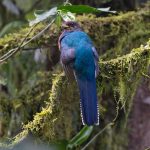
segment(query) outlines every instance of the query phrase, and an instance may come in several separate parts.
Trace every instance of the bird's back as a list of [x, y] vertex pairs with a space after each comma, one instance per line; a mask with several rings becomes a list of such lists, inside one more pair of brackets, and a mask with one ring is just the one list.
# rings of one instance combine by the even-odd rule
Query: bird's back
[[96, 69], [95, 59], [92, 41], [90, 39], [88, 35], [84, 32], [77, 30], [73, 31], [67, 31], [62, 34], [59, 41], [60, 42], [61, 52], [61, 61], [65, 69], [67, 74], [69, 74], [68, 71], [71, 68], [70, 65], [73, 64], [73, 69], [75, 72], [76, 78], [78, 85], [80, 93], [80, 101], [82, 118], [83, 124], [92, 125], [98, 125], [99, 123], [98, 107], [96, 90], [95, 67]]
[[91, 79], [95, 78], [95, 69], [94, 58], [92, 50], [92, 46], [93, 46], [91, 41], [88, 35], [85, 33], [81, 31], [74, 31], [69, 33], [62, 39], [62, 43], [64, 43], [70, 48], [74, 48], [75, 50], [75, 57], [74, 68], [76, 72], [76, 73], [79, 77], [84, 79], [85, 78], [90, 80]]

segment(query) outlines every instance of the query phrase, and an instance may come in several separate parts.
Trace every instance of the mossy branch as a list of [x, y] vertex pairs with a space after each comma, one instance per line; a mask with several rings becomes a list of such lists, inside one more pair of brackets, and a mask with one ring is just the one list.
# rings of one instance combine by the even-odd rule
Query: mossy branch
[[[135, 71], [140, 71], [142, 67], [140, 66], [148, 64], [149, 63], [150, 55], [150, 41], [148, 41], [146, 46], [141, 46], [140, 48], [134, 49], [128, 54], [120, 57], [115, 58], [117, 59], [112, 59], [108, 61], [104, 61], [100, 60], [99, 65], [100, 65], [100, 69], [103, 77], [111, 78], [118, 77], [119, 75], [119, 74], [123, 75], [130, 73], [131, 73], [131, 71], [137, 72]], [[131, 66], [132, 64], [132, 68], [131, 70]]]
[[[23, 128], [25, 130], [30, 130], [32, 132], [37, 132], [41, 127], [42, 129], [42, 124], [44, 120], [44, 118], [53, 113], [55, 113], [53, 112], [58, 110], [55, 109], [55, 105], [57, 105], [57, 102], [59, 94], [60, 91], [59, 91], [63, 83], [64, 78], [64, 74], [62, 73], [58, 74], [57, 73], [52, 81], [52, 86], [49, 96], [49, 101], [47, 103], [46, 108], [43, 108], [41, 112], [36, 114], [34, 117], [33, 121], [29, 122], [26, 126], [25, 124]], [[56, 119], [58, 118], [54, 118], [53, 121]]]
[[[51, 118], [51, 121], [50, 123], [52, 128], [54, 125], [55, 120], [57, 120], [57, 113], [60, 111], [54, 106], [58, 105], [58, 98], [61, 91], [62, 87], [66, 82], [64, 81], [66, 80], [64, 75], [63, 73], [59, 73], [57, 74], [56, 74], [52, 82], [52, 86], [49, 97], [49, 101], [47, 102], [47, 106], [39, 113], [37, 113], [34, 117], [33, 121], [31, 121], [27, 124], [23, 126], [23, 131], [16, 136], [12, 139], [11, 144], [7, 145], [3, 144], [0, 144], [0, 147], [5, 147], [10, 148], [21, 141], [27, 136], [30, 131], [33, 133], [34, 133], [38, 132], [42, 127], [43, 129], [44, 122], [46, 119], [47, 118]], [[113, 79], [114, 77], [118, 76], [118, 73], [124, 73], [124, 75], [128, 74], [130, 72], [129, 69], [129, 65], [132, 61], [133, 63], [133, 67], [138, 66], [139, 72], [140, 70], [139, 66], [140, 67], [142, 68], [141, 65], [147, 66], [148, 61], [150, 58], [150, 41], [148, 41], [146, 46], [141, 46], [140, 48], [134, 49], [131, 52], [131, 53], [118, 58], [107, 61], [102, 61], [101, 59], [99, 63], [101, 71], [100, 77], [101, 76], [105, 78], [104, 74], [110, 77], [109, 78], [109, 79]]]
[[43, 123], [44, 123], [46, 117], [50, 117], [51, 116], [51, 123], [54, 125], [54, 123], [57, 118], [57, 115], [56, 117], [52, 116], [51, 115], [57, 112], [55, 111], [59, 111], [55, 109], [55, 105], [57, 105], [57, 103], [56, 102], [59, 95], [60, 91], [59, 91], [62, 85], [64, 79], [64, 75], [63, 73], [59, 73], [55, 75], [52, 81], [52, 87], [49, 96], [49, 100], [45, 108], [43, 108], [41, 112], [36, 114], [34, 117], [33, 121], [30, 121], [28, 124], [24, 125], [22, 131], [18, 134], [11, 140], [9, 144], [1, 143], [0, 144], [0, 148], [10, 148], [10, 149], [14, 146], [19, 143], [25, 138], [26, 138], [29, 132], [31, 131], [32, 133], [37, 132], [43, 127]]
[[[78, 16], [77, 19], [81, 26], [92, 38], [99, 51], [103, 51], [113, 48], [111, 47], [116, 47], [116, 49], [115, 53], [119, 53], [116, 51], [119, 51], [121, 47], [117, 46], [119, 45], [123, 45], [121, 46], [125, 48], [125, 47], [129, 41], [134, 40], [137, 38], [141, 39], [141, 38], [149, 35], [150, 33], [150, 19], [149, 21], [150, 16], [148, 8], [144, 8], [146, 9], [142, 9], [138, 12], [131, 12], [124, 14], [120, 14], [119, 16], [115, 16], [100, 18], [96, 18], [93, 16]], [[30, 41], [30, 45], [40, 45], [49, 44], [54, 47], [56, 47], [59, 34], [60, 34], [59, 29], [54, 25], [46, 33], [42, 35], [38, 41], [36, 39], [32, 40], [34, 35], [35, 37], [44, 27], [45, 29], [45, 24], [39, 24], [30, 35], [29, 34], [27, 40], [29, 40]], [[30, 28], [28, 27], [20, 30], [16, 33], [6, 35], [5, 37], [0, 39], [0, 56], [2, 56], [8, 52], [12, 49], [16, 49], [20, 45], [21, 41], [25, 38], [26, 33], [29, 32]], [[130, 34], [131, 39], [126, 40], [129, 36]], [[112, 44], [112, 37], [114, 42]], [[103, 47], [106, 46], [106, 45], [107, 42], [107, 47]]]
[[[102, 84], [100, 82], [106, 79], [122, 88], [122, 83], [118, 84], [119, 81], [124, 82], [125, 88], [129, 84], [130, 78], [134, 76], [134, 80], [131, 81], [130, 84], [135, 87], [139, 74], [141, 78], [141, 76], [146, 73], [146, 69], [149, 64], [150, 54], [150, 40], [146, 46], [141, 46], [140, 48], [134, 49], [130, 51], [134, 46], [144, 42], [146, 38], [149, 38], [150, 30], [150, 17], [149, 10], [143, 9], [138, 12], [132, 12], [124, 14], [120, 14], [119, 16], [114, 16], [102, 18], [96, 18], [92, 16], [79, 16], [78, 19], [79, 22], [84, 29], [92, 38], [95, 44], [98, 49], [100, 54], [103, 54], [107, 49], [108, 51], [100, 58], [99, 64], [101, 72], [98, 78], [98, 84]], [[63, 85], [67, 83], [63, 73], [57, 73], [52, 82], [52, 86], [50, 94], [49, 99], [45, 108], [39, 113], [35, 114], [33, 121], [31, 121], [27, 124], [23, 126], [22, 132], [13, 138], [8, 145], [6, 144], [0, 144], [0, 147], [7, 147], [11, 148], [25, 138], [28, 134], [30, 132], [37, 134], [44, 127], [46, 120], [49, 120], [49, 126], [52, 133], [48, 136], [52, 139], [56, 140], [56, 136], [53, 129], [57, 120], [57, 116], [59, 119], [59, 111], [65, 111], [60, 109], [59, 110], [60, 103], [58, 100], [62, 89], [64, 89]], [[11, 49], [16, 48], [24, 37], [25, 33], [29, 32], [29, 28], [21, 30], [17, 33], [6, 35], [4, 38], [0, 39], [0, 56], [4, 55]], [[57, 40], [59, 35], [59, 31], [54, 25], [48, 32], [42, 35], [40, 39], [34, 40], [29, 44], [34, 45], [38, 44], [39, 45], [50, 44], [56, 48], [57, 46]], [[32, 39], [33, 36], [38, 34], [45, 25], [40, 23], [35, 29], [31, 35], [29, 35], [28, 40]], [[126, 91], [120, 91], [120, 93], [126, 94], [130, 99], [134, 93], [131, 92], [127, 95], [127, 88]], [[126, 103], [131, 107], [131, 101]], [[48, 81], [43, 80], [43, 85]], [[103, 80], [99, 80], [100, 77]], [[116, 56], [120, 55], [120, 57]]]

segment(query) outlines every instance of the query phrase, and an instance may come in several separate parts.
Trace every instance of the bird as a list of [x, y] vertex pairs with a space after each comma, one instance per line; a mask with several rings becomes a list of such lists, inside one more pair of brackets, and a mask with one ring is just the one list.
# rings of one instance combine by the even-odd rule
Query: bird
[[93, 43], [91, 39], [88, 35], [88, 34], [83, 31], [80, 26], [76, 21], [64, 21], [61, 26], [62, 32], [59, 37], [58, 41], [58, 45], [60, 52], [60, 61], [66, 75], [69, 79], [76, 79], [79, 90], [80, 96], [80, 104], [81, 116], [83, 125], [91, 126], [95, 125], [99, 125], [99, 110], [97, 97], [96, 86], [96, 77], [98, 76], [99, 72], [99, 68], [98, 64], [99, 56]]

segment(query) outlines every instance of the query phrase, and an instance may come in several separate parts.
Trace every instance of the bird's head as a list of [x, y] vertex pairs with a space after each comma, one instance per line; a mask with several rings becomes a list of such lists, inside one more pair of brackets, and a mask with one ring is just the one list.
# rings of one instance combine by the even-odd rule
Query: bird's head
[[80, 27], [78, 23], [74, 21], [66, 21], [68, 22], [63, 22], [61, 27], [63, 31], [64, 30], [73, 30], [80, 29]]

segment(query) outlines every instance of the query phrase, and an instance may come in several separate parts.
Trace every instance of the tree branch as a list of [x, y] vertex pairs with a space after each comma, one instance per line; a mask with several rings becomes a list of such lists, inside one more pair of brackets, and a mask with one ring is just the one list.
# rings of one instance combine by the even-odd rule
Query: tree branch
[[36, 26], [37, 24], [34, 25], [30, 30], [22, 41], [20, 45], [16, 48], [15, 49], [11, 49], [8, 53], [4, 54], [0, 59], [0, 65], [2, 63], [11, 57], [15, 54], [20, 50], [22, 49], [20, 48], [22, 48], [28, 44], [32, 41], [40, 37], [53, 23], [55, 19], [53, 19], [50, 24], [49, 24], [41, 31], [36, 35], [31, 38], [30, 40], [26, 41], [26, 39], [27, 39], [29, 35], [33, 30]]

